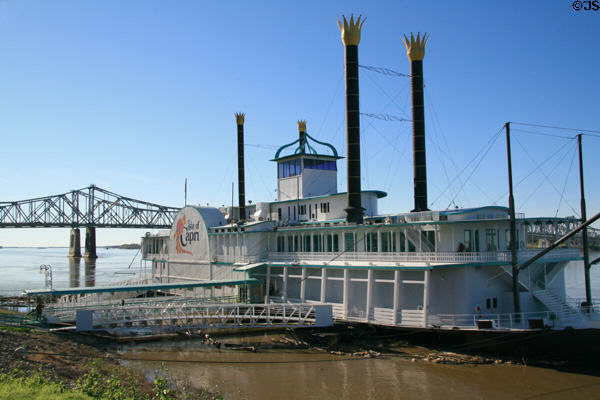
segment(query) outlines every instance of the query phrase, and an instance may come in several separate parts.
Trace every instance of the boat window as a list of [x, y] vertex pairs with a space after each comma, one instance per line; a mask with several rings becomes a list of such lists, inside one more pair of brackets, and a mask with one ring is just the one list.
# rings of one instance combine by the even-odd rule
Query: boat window
[[384, 252], [390, 252], [391, 250], [391, 236], [390, 232], [382, 232], [381, 235], [381, 251]]
[[333, 251], [335, 252], [339, 252], [339, 239], [337, 234], [334, 234], [333, 237]]
[[311, 236], [309, 235], [305, 235], [304, 238], [304, 252], [310, 252], [311, 250]]
[[479, 252], [480, 251], [479, 240], [479, 231], [477, 230], [475, 230], [474, 236], [474, 240], [473, 247], [475, 252]]
[[288, 247], [288, 252], [292, 252], [294, 251], [293, 244], [293, 236], [289, 236], [287, 237]]
[[294, 160], [284, 161], [278, 163], [278, 178], [284, 178], [301, 174], [301, 162], [299, 158]]
[[305, 159], [304, 162], [304, 168], [310, 169], [331, 170], [337, 170], [336, 165], [336, 161], [334, 160], [327, 160], [309, 159]]
[[293, 241], [294, 245], [293, 246], [294, 250], [292, 251], [296, 252], [300, 251], [299, 248], [299, 237], [295, 235], [293, 237]]
[[277, 252], [283, 252], [284, 250], [284, 237], [282, 236], [278, 236], [277, 239]]
[[406, 241], [404, 232], [399, 232], [400, 250], [402, 252], [406, 252]]
[[281, 208], [278, 208], [278, 220], [281, 220], [282, 218], [282, 212]]
[[465, 252], [471, 252], [472, 250], [472, 231], [470, 230], [465, 230], [464, 233], [464, 244], [463, 242]]
[[325, 243], [325, 252], [332, 252], [333, 250], [333, 236], [332, 234], [328, 234], [324, 237], [326, 238]]
[[322, 250], [321, 236], [317, 234], [313, 236], [313, 252], [321, 252]]
[[497, 249], [497, 234], [496, 229], [486, 229], [486, 233], [487, 251], [496, 251]]
[[369, 252], [377, 252], [378, 250], [378, 233], [376, 232], [369, 232], [368, 234], [367, 232], [366, 245], [366, 251]]
[[299, 215], [306, 215], [306, 205], [300, 205], [299, 208]]
[[354, 233], [350, 232], [344, 234], [345, 246], [345, 251], [348, 252], [354, 252], [355, 250], [355, 244]]

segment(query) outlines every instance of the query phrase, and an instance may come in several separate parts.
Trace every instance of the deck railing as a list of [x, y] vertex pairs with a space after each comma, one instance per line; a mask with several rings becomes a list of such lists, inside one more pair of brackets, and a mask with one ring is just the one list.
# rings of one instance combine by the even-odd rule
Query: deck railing
[[555, 328], [570, 326], [586, 319], [596, 317], [600, 311], [600, 307], [592, 307], [585, 313], [581, 313], [571, 314], [565, 317], [553, 311], [526, 312], [520, 313], [488, 314], [444, 314], [430, 315], [428, 318], [428, 326], [432, 327], [449, 328], [455, 328], [467, 329], [472, 328], [477, 329], [482, 321], [493, 321], [493, 329], [521, 329], [540, 328], [536, 325], [531, 325], [531, 321], [537, 322], [541, 320], [544, 327]]
[[[329, 262], [336, 261], [373, 262], [408, 263], [436, 263], [447, 264], [480, 263], [501, 262], [505, 263], [511, 261], [511, 251], [498, 251], [496, 252], [444, 252], [380, 253], [350, 252], [341, 253], [327, 252], [313, 253], [315, 252], [271, 252], [268, 257], [268, 261], [299, 262], [317, 261], [325, 264]], [[576, 258], [580, 256], [578, 249], [555, 249], [543, 257], [542, 260], [563, 259]], [[518, 260], [525, 260], [532, 257], [541, 250], [522, 250], [518, 252]]]

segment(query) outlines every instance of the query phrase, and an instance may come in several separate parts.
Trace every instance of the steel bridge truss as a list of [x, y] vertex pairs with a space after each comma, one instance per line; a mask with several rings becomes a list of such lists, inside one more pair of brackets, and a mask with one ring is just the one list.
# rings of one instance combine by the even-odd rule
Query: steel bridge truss
[[47, 227], [76, 227], [83, 226], [105, 228], [170, 228], [179, 208], [164, 206], [130, 198], [116, 194], [104, 189], [92, 185], [86, 188], [71, 191], [63, 194], [11, 202], [0, 202], [0, 228]]

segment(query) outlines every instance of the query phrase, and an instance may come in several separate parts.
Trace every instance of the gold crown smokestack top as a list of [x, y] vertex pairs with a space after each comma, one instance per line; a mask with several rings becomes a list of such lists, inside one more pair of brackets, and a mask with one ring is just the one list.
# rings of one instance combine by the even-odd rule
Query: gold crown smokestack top
[[413, 212], [428, 211], [427, 202], [426, 150], [425, 145], [424, 97], [423, 92], [423, 60], [425, 53], [425, 46], [429, 37], [426, 33], [421, 37], [418, 32], [416, 39], [411, 32], [410, 40], [405, 35], [403, 41], [406, 47], [408, 57], [411, 63], [412, 114], [413, 124], [413, 160], [414, 182], [414, 208]]
[[236, 113], [235, 115], [237, 126], [237, 135], [238, 157], [238, 181], [239, 203], [239, 222], [244, 222], [246, 214], [245, 209], [245, 181], [244, 158], [244, 127], [245, 113]]
[[352, 14], [349, 21], [343, 15], [343, 22], [338, 20], [342, 38], [345, 48], [346, 105], [347, 139], [347, 202], [348, 206], [345, 210], [347, 215], [346, 222], [362, 224], [364, 209], [361, 205], [361, 176], [360, 153], [360, 123], [359, 100], [359, 82], [358, 45], [360, 41], [361, 29], [366, 19], [360, 16], [355, 20]]

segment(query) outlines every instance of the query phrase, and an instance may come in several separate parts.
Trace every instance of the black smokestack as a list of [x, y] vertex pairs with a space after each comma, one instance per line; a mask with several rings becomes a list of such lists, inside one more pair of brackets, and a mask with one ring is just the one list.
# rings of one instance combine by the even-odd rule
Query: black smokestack
[[245, 207], [245, 181], [244, 158], [244, 125], [245, 113], [236, 113], [237, 132], [238, 154], [238, 179], [239, 201], [239, 215], [240, 219], [239, 222], [244, 222], [246, 214]]
[[343, 16], [343, 23], [338, 20], [342, 35], [342, 39], [345, 46], [345, 57], [347, 132], [347, 182], [348, 190], [347, 194], [348, 206], [345, 210], [347, 214], [347, 221], [353, 223], [361, 224], [363, 221], [363, 215], [364, 209], [361, 205], [361, 187], [360, 142], [360, 123], [359, 98], [358, 45], [360, 41], [360, 32], [365, 20], [360, 16], [355, 20], [352, 15], [349, 22]]
[[417, 34], [416, 40], [412, 34], [410, 40], [405, 36], [404, 40], [407, 50], [408, 57], [411, 62], [412, 113], [413, 123], [413, 149], [414, 193], [414, 212], [424, 211], [428, 211], [427, 196], [426, 155], [425, 140], [424, 103], [423, 87], [423, 61], [425, 50], [425, 45], [428, 39], [428, 35], [424, 34], [422, 38]]

